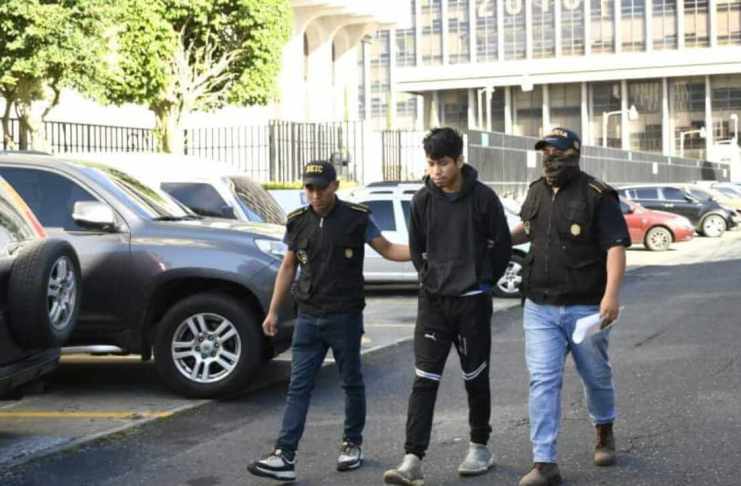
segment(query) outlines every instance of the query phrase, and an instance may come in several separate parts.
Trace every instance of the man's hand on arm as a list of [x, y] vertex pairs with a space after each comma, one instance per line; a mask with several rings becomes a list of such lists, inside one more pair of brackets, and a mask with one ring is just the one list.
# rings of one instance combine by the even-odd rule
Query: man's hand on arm
[[619, 295], [625, 271], [626, 263], [626, 251], [624, 246], [614, 246], [608, 249], [607, 258], [607, 285], [600, 306], [600, 314], [603, 320], [603, 325], [607, 325], [614, 321], [618, 316], [619, 308]]
[[389, 260], [402, 262], [411, 260], [410, 251], [408, 245], [395, 244], [390, 242], [383, 236], [378, 236], [371, 241], [370, 244], [380, 255]]
[[524, 226], [521, 222], [511, 231], [512, 245], [515, 246], [525, 243], [529, 241], [529, 236], [525, 233]]
[[297, 261], [295, 253], [289, 250], [284, 257], [276, 278], [273, 294], [268, 312], [262, 324], [263, 333], [268, 336], [274, 336], [277, 334], [278, 322], [278, 311], [293, 282], [296, 273]]

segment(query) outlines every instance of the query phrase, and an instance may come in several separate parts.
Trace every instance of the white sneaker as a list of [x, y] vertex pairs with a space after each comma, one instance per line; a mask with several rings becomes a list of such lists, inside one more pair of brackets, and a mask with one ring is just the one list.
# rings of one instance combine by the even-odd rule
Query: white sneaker
[[402, 462], [397, 468], [386, 471], [384, 475], [384, 483], [401, 486], [424, 486], [424, 479], [422, 471], [421, 459], [417, 456], [413, 454], [406, 454]]
[[493, 457], [487, 446], [482, 444], [470, 443], [467, 455], [459, 467], [457, 472], [462, 476], [473, 476], [486, 473], [490, 468], [494, 467], [494, 462]]
[[340, 454], [337, 461], [337, 471], [348, 471], [356, 469], [362, 465], [363, 457], [362, 449], [360, 445], [345, 441], [341, 445], [340, 450]]
[[295, 458], [290, 461], [280, 449], [275, 449], [274, 451], [263, 458], [248, 465], [247, 470], [252, 474], [260, 477], [264, 477], [284, 481], [296, 481], [295, 466]]

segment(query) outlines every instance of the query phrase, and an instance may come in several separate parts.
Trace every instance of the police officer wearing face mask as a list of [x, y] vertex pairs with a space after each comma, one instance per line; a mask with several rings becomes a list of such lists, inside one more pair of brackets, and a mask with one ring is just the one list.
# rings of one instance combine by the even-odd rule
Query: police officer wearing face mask
[[520, 482], [520, 486], [542, 486], [560, 484], [561, 478], [555, 454], [560, 418], [560, 395], [566, 354], [571, 353], [585, 389], [590, 417], [595, 426], [597, 439], [593, 461], [597, 466], [609, 466], [615, 463], [615, 447], [612, 425], [616, 415], [613, 381], [607, 353], [609, 330], [601, 332], [577, 344], [572, 339], [576, 320], [599, 312], [604, 327], [616, 319], [619, 307], [619, 293], [625, 269], [625, 248], [631, 244], [616, 190], [579, 169], [580, 139], [572, 130], [556, 128], [534, 146], [543, 153], [544, 176], [532, 183], [521, 211], [522, 223], [512, 232], [513, 245], [531, 241], [523, 283], [525, 298], [523, 321], [525, 334], [526, 360], [530, 376], [529, 417], [534, 467]]

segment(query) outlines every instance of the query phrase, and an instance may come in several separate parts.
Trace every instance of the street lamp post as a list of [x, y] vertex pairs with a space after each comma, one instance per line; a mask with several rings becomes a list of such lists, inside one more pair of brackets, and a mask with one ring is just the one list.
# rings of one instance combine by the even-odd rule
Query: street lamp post
[[[494, 86], [487, 86], [477, 90], [478, 112], [478, 122], [479, 128], [484, 128], [488, 131], [491, 131], [492, 119], [491, 109], [492, 95], [495, 90]], [[486, 106], [486, 124], [484, 127], [483, 110], [484, 103]], [[485, 101], [483, 103], [480, 96], [484, 94]]]
[[[613, 115], [622, 114], [624, 110], [616, 110], [618, 111], [607, 112], [603, 112], [602, 117], [602, 146], [607, 148], [607, 138], [608, 118]], [[628, 119], [631, 121], [635, 121], [639, 118], [639, 114], [635, 106], [636, 105], [631, 105], [628, 111]]]
[[700, 129], [684, 131], [680, 131], [680, 157], [684, 157], [684, 136], [692, 134], [699, 134], [701, 138], [705, 138], [706, 134], [705, 127], [700, 128]]

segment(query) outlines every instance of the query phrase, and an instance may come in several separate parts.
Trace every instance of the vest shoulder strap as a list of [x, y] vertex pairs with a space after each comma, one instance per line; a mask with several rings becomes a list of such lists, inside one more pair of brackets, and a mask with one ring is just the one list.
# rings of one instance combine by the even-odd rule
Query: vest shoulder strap
[[308, 209], [308, 205], [303, 207], [299, 208], [291, 212], [287, 215], [287, 220], [289, 221], [295, 219], [300, 216], [306, 213]]

